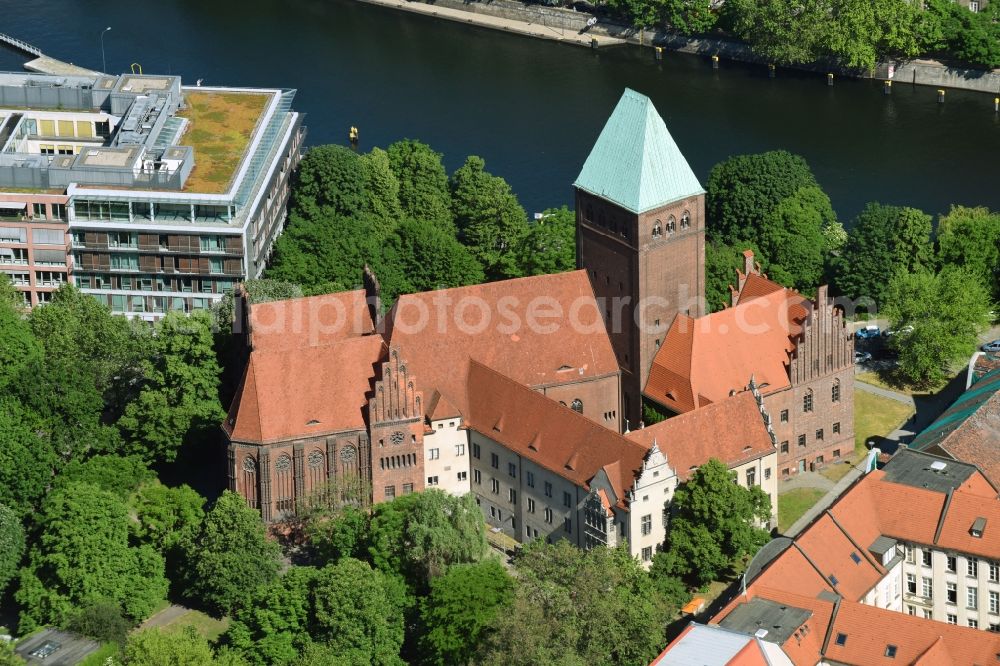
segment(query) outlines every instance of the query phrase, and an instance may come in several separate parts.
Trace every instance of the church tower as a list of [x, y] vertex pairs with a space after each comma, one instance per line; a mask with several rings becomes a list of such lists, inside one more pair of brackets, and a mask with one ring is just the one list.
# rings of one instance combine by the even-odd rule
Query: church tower
[[634, 430], [641, 418], [641, 391], [658, 348], [677, 313], [698, 317], [704, 313], [705, 221], [704, 191], [649, 98], [627, 88], [598, 138], [575, 183], [577, 266], [587, 270], [604, 316], [622, 372], [623, 414]]

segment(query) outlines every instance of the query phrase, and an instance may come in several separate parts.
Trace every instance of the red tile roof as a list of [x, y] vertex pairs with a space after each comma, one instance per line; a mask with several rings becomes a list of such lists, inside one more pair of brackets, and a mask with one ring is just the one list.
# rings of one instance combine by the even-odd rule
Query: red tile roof
[[628, 438], [650, 448], [654, 441], [665, 455], [681, 481], [687, 480], [693, 470], [714, 457], [732, 467], [774, 452], [774, 447], [753, 394], [747, 391], [695, 411], [676, 416], [627, 434]]
[[779, 284], [765, 277], [751, 271], [746, 277], [746, 281], [739, 293], [737, 304], [741, 304], [753, 299], [769, 295], [773, 293], [786, 290], [786, 288]]
[[467, 393], [468, 362], [473, 359], [490, 367], [502, 369], [505, 375], [526, 386], [536, 387], [617, 374], [619, 367], [585, 270], [574, 271], [401, 296], [386, 317], [386, 336], [393, 346], [399, 347], [426, 392], [437, 389], [464, 412]]
[[380, 336], [364, 336], [318, 347], [307, 346], [299, 349], [256, 351], [251, 353], [241, 384], [223, 427], [233, 441], [263, 444], [301, 437], [366, 428], [364, 413], [376, 366], [385, 356], [386, 348]]
[[471, 361], [468, 372], [469, 402], [465, 417], [467, 425], [520, 455], [584, 488], [589, 488], [590, 481], [602, 468], [607, 472], [619, 505], [625, 507], [624, 498], [642, 468], [648, 449], [596, 423], [571, 409], [476, 361]]
[[[695, 319], [683, 316], [676, 317], [653, 361], [644, 395], [676, 412], [685, 412], [725, 399], [734, 391], [743, 391], [753, 376], [765, 394], [790, 386], [788, 367], [790, 354], [795, 348], [794, 338], [802, 332], [802, 324], [808, 313], [809, 300], [792, 290], [781, 288], [752, 298], [744, 297], [737, 306]], [[757, 285], [759, 278], [746, 284]]]
[[364, 289], [344, 292], [261, 303], [250, 305], [250, 318], [251, 342], [254, 350], [274, 350], [326, 345], [350, 338], [374, 333], [374, 327], [369, 312]]
[[428, 404], [427, 416], [430, 421], [437, 421], [442, 419], [453, 418], [461, 416], [460, 412], [447, 398], [435, 389]]

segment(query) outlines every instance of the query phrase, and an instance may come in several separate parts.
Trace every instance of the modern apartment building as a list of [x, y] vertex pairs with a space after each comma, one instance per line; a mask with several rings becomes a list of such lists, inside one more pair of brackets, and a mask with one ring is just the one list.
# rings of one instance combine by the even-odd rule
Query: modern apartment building
[[285, 219], [289, 177], [299, 161], [305, 132], [301, 115], [291, 110], [295, 90], [183, 86], [179, 76], [135, 75], [84, 77], [0, 72], [0, 270], [9, 274], [29, 305], [44, 303], [53, 289], [69, 279], [120, 314], [156, 320], [169, 310], [205, 309], [241, 280], [260, 276]]

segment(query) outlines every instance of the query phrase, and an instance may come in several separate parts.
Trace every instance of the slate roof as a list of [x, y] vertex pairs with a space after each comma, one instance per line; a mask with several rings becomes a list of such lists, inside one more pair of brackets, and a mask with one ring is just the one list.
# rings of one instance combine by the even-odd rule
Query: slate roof
[[977, 465], [994, 484], [1000, 484], [1000, 368], [988, 373], [973, 384], [940, 416], [908, 444], [911, 449], [945, 454], [958, 460]]
[[649, 98], [630, 89], [626, 89], [605, 125], [574, 184], [578, 188], [616, 204], [635, 213], [641, 213], [692, 196], [704, 193], [703, 189]]
[[675, 471], [680, 481], [687, 481], [693, 470], [714, 457], [732, 467], [774, 452], [774, 447], [753, 394], [745, 391], [733, 397], [698, 410], [680, 415], [628, 433], [627, 437], [649, 448], [656, 442], [659, 449], [667, 455], [668, 462]]

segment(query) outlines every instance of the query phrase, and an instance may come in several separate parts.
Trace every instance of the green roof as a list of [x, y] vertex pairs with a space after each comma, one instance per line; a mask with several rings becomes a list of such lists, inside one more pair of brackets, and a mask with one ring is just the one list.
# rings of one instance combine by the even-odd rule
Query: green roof
[[953, 404], [930, 425], [910, 442], [909, 448], [925, 451], [930, 448], [939, 445], [958, 429], [989, 400], [994, 393], [1000, 392], [1000, 368], [988, 373], [974, 383], [962, 394], [957, 398]]
[[635, 213], [642, 213], [694, 195], [705, 193], [649, 98], [630, 89], [626, 89], [598, 138], [574, 184], [577, 188], [614, 203]]

